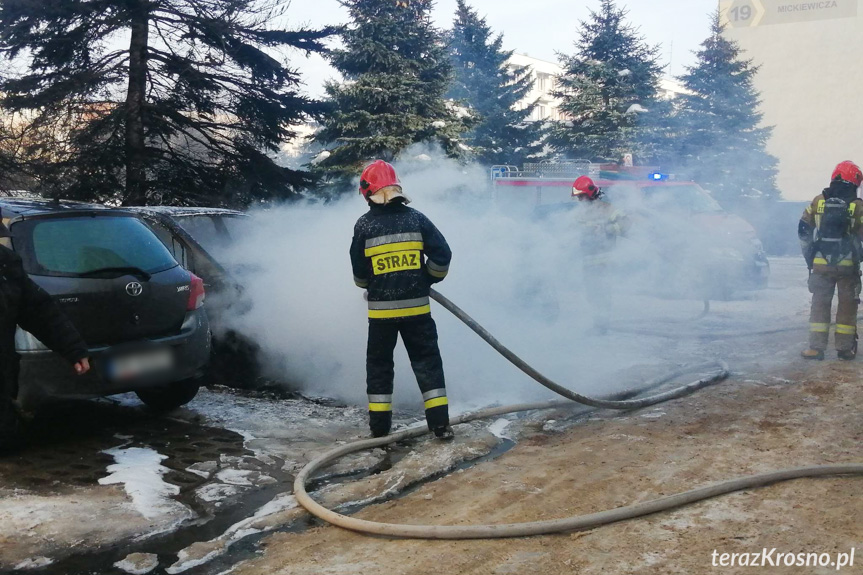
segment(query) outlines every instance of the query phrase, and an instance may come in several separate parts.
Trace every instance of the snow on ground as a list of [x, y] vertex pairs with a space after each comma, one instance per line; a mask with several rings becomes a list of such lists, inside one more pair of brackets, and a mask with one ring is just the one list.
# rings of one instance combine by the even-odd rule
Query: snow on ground
[[327, 406], [303, 399], [273, 399], [258, 397], [247, 397], [227, 390], [213, 391], [202, 389], [194, 401], [176, 416], [188, 421], [192, 420], [208, 425], [232, 430], [246, 438], [245, 447], [255, 453], [255, 457], [265, 463], [273, 463], [272, 456], [282, 459], [286, 470], [295, 469], [307, 460], [309, 451], [342, 439], [356, 437], [367, 432], [366, 406]]
[[510, 425], [511, 421], [505, 418], [499, 418], [492, 423], [488, 428], [488, 431], [498, 438], [505, 439], [512, 439], [506, 432], [506, 428]]
[[53, 563], [52, 559], [45, 557], [39, 556], [37, 557], [29, 558], [15, 565], [14, 570], [27, 570], [38, 569], [49, 565]]
[[164, 481], [162, 476], [170, 471], [160, 463], [167, 457], [149, 448], [132, 447], [128, 448], [119, 447], [104, 451], [115, 459], [116, 463], [107, 467], [109, 475], [99, 480], [100, 485], [122, 484], [126, 492], [130, 496], [137, 511], [147, 519], [152, 519], [167, 516], [175, 517], [179, 520], [191, 518], [195, 514], [185, 506], [172, 498], [180, 492], [180, 488]]
[[201, 502], [212, 503], [217, 507], [221, 507], [223, 501], [229, 498], [234, 497], [248, 490], [248, 487], [227, 484], [215, 483], [202, 486], [195, 491], [195, 495]]
[[0, 489], [0, 572], [21, 565], [32, 565], [45, 561], [39, 557], [56, 558], [70, 553], [91, 551], [102, 546], [170, 530], [177, 526], [178, 518], [170, 515], [148, 520], [136, 509], [120, 485], [73, 489], [69, 493], [39, 495], [26, 492], [11, 492]]
[[282, 493], [256, 511], [254, 515], [232, 525], [220, 537], [205, 543], [210, 546], [210, 551], [202, 556], [197, 556], [188, 550], [181, 551], [178, 556], [178, 561], [165, 570], [167, 574], [172, 575], [180, 573], [203, 564], [227, 552], [230, 546], [248, 536], [275, 529], [277, 525], [271, 524], [267, 525], [264, 520], [269, 517], [297, 507], [297, 502], [292, 494]]
[[132, 575], [145, 575], [155, 569], [159, 564], [158, 556], [154, 554], [134, 553], [129, 555], [124, 559], [115, 563], [114, 566], [123, 571]]
[[267, 475], [254, 470], [232, 469], [226, 469], [216, 473], [216, 478], [225, 484], [237, 486], [249, 486], [262, 485], [276, 483], [275, 479]]

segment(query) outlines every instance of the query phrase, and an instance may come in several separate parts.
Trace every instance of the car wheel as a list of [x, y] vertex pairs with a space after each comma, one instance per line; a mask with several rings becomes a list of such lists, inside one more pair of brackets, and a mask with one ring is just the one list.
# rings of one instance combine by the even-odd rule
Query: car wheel
[[192, 379], [173, 383], [169, 386], [140, 390], [135, 392], [139, 399], [147, 405], [152, 411], [163, 412], [172, 410], [188, 403], [195, 397], [200, 387], [200, 383], [198, 379]]
[[0, 399], [0, 454], [4, 454], [13, 451], [21, 446], [23, 439], [23, 422], [21, 417], [13, 402], [6, 399]]

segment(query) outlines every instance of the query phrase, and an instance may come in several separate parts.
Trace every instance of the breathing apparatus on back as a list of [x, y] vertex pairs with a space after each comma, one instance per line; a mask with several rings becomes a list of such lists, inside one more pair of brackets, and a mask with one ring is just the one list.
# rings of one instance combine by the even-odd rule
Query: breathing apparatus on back
[[855, 215], [856, 207], [853, 203], [857, 196], [858, 187], [863, 181], [863, 173], [853, 162], [841, 162], [834, 170], [830, 184], [823, 192], [824, 199], [817, 205], [816, 226], [814, 235], [815, 249], [822, 254], [828, 265], [835, 266], [850, 255], [854, 255], [854, 261], [860, 263], [860, 246], [851, 233], [853, 219]]

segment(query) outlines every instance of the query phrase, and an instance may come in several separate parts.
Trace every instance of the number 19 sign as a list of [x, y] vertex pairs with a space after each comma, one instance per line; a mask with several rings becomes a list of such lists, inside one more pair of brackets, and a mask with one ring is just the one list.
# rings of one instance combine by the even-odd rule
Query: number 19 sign
[[776, 24], [786, 24], [843, 18], [852, 18], [857, 16], [858, 6], [858, 0], [721, 0], [720, 5], [721, 23], [731, 28], [740, 28], [762, 26]]

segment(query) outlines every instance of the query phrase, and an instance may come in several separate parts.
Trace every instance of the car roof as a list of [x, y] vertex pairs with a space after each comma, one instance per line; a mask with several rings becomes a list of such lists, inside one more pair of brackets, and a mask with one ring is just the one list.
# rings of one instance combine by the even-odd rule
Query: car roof
[[0, 210], [5, 218], [21, 217], [21, 218], [60, 213], [67, 213], [79, 211], [86, 211], [90, 212], [97, 211], [102, 212], [115, 211], [119, 214], [121, 210], [98, 204], [64, 200], [50, 200], [33, 197], [35, 198], [0, 198]]
[[200, 207], [153, 206], [133, 206], [124, 208], [132, 211], [157, 213], [173, 217], [212, 216], [233, 216], [246, 217], [249, 215], [240, 211], [222, 208]]

